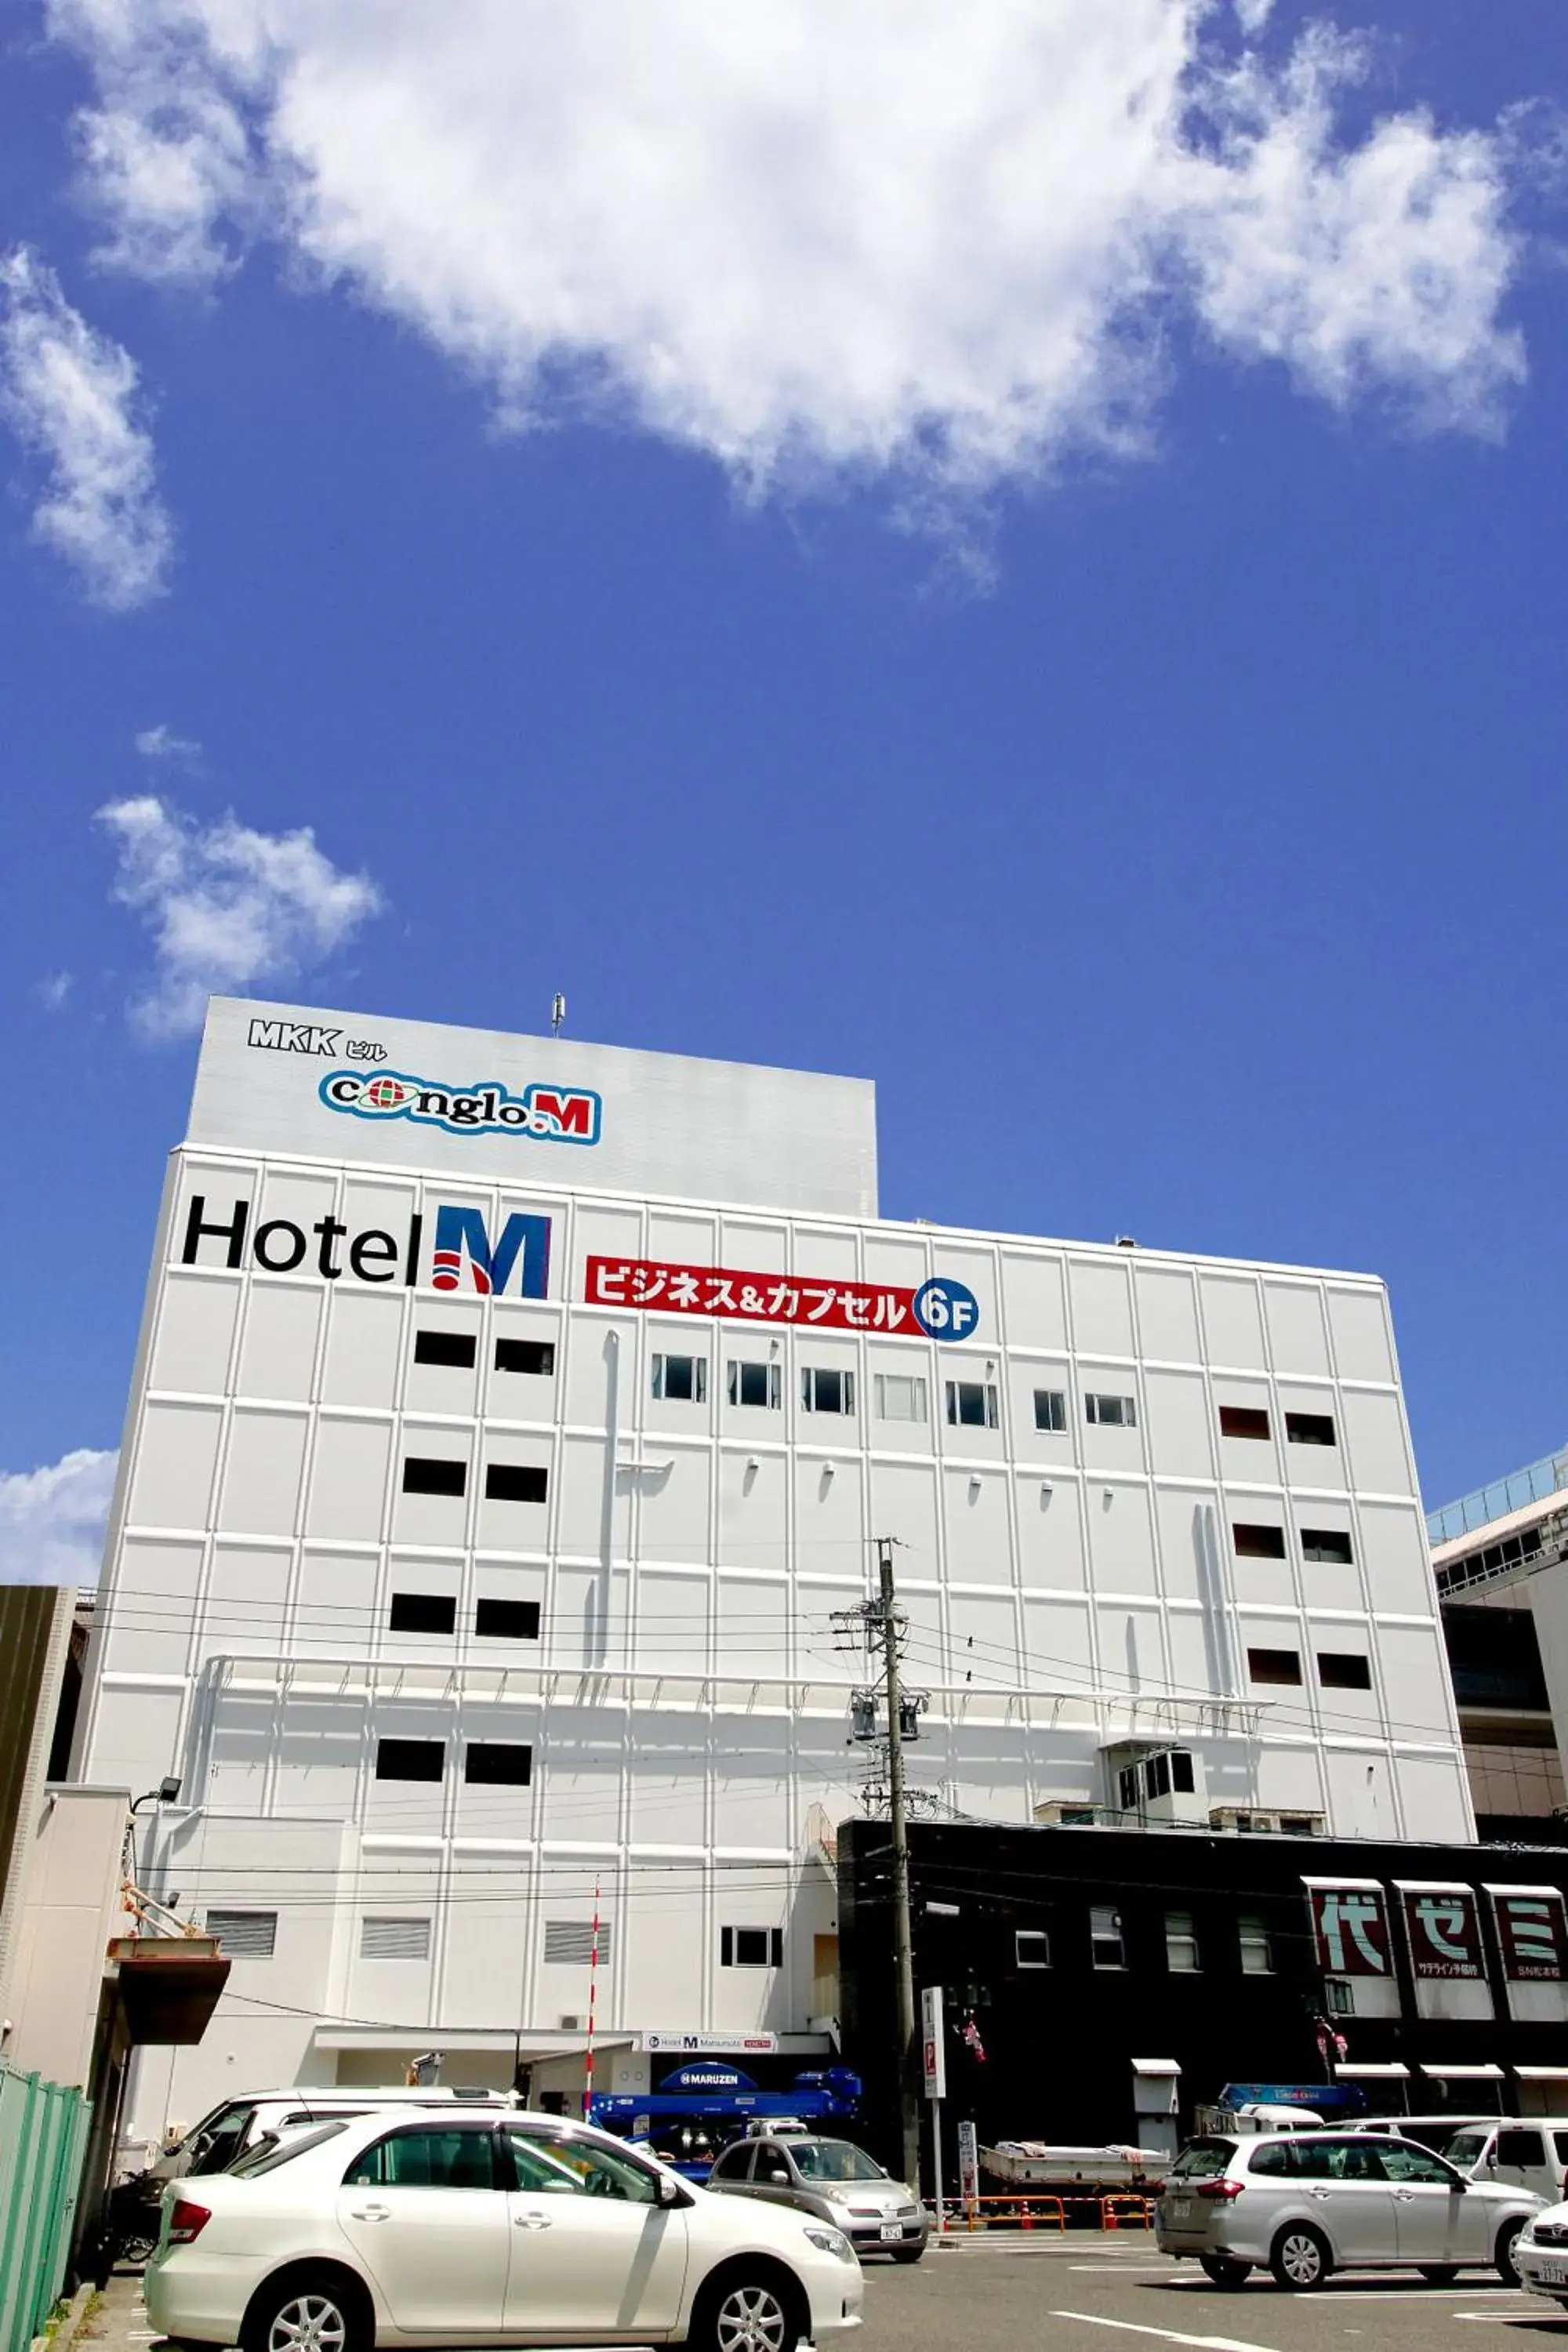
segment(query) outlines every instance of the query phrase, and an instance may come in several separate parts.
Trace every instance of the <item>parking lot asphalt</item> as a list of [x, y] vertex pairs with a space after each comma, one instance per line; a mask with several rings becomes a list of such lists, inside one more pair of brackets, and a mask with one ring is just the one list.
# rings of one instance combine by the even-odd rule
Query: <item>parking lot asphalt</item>
[[1537, 2298], [1504, 2289], [1492, 2273], [1465, 2273], [1451, 2289], [1435, 2289], [1409, 2272], [1356, 2273], [1336, 2277], [1313, 2294], [1282, 2294], [1266, 2275], [1234, 2292], [1214, 2288], [1193, 2263], [1164, 2260], [1150, 2240], [1069, 2238], [1047, 2247], [1017, 2241], [931, 2251], [917, 2267], [868, 2263], [866, 2321], [858, 2352], [1010, 2352], [1033, 2345], [1068, 2352], [1159, 2352], [1162, 2345], [1198, 2347], [1198, 2352], [1502, 2352], [1507, 2344], [1568, 2347], [1568, 2315]]

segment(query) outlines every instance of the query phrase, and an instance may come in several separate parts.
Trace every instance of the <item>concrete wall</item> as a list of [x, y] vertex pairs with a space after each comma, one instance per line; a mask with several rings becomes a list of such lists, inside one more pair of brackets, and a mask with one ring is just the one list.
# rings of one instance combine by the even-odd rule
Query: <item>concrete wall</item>
[[37, 1803], [29, 1828], [26, 1883], [20, 1912], [11, 1993], [13, 2029], [6, 2053], [16, 2067], [85, 2091], [89, 2088], [109, 1937], [121, 1929], [121, 1863], [130, 1801], [129, 1790], [67, 1785], [50, 1787]]

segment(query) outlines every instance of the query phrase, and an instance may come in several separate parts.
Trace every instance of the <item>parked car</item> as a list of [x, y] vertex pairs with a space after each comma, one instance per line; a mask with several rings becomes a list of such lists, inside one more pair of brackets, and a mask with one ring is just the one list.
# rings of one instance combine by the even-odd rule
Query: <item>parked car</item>
[[164, 2189], [161, 2237], [143, 2280], [150, 2326], [181, 2348], [232, 2346], [254, 2352], [372, 2352], [372, 2347], [688, 2343], [702, 2352], [793, 2352], [803, 2336], [818, 2345], [861, 2325], [864, 2278], [847, 2236], [814, 2217], [710, 2195], [595, 2128], [523, 2110], [499, 2115], [453, 2106], [440, 2115], [394, 2110], [327, 2121], [254, 2149], [224, 2175], [173, 2182]]
[[1531, 2216], [1515, 2242], [1514, 2256], [1521, 2285], [1531, 2293], [1553, 2300], [1568, 2309], [1568, 2202], [1558, 2202]]
[[874, 2159], [847, 2141], [794, 2129], [783, 2136], [749, 2137], [728, 2148], [715, 2162], [707, 2183], [711, 2190], [794, 2208], [832, 2223], [848, 2236], [858, 2253], [884, 2253], [901, 2263], [917, 2263], [925, 2251], [931, 2222], [913, 2189], [890, 2178]]
[[1529, 2120], [1492, 2119], [1462, 2126], [1450, 2134], [1442, 2149], [1445, 2158], [1469, 2179], [1492, 2181], [1531, 2190], [1552, 2205], [1564, 2194], [1564, 2171], [1568, 2165], [1568, 2120], [1559, 2117]]
[[1527, 2189], [1468, 2180], [1443, 2159], [1414, 2142], [1373, 2135], [1323, 2131], [1273, 2137], [1206, 2137], [1184, 2147], [1155, 2208], [1156, 2237], [1163, 2252], [1196, 2260], [1215, 2285], [1239, 2288], [1257, 2266], [1267, 2264], [1279, 2286], [1298, 2292], [1317, 2288], [1337, 2268], [1414, 2266], [1432, 2284], [1450, 2284], [1462, 2267], [1495, 2267], [1507, 2284], [1516, 2284], [1514, 2241], [1542, 2202]]
[[155, 2181], [220, 2173], [264, 2137], [320, 2120], [367, 2114], [390, 2105], [444, 2110], [458, 2099], [467, 2107], [515, 2110], [518, 2103], [513, 2094], [459, 2091], [437, 2086], [419, 2087], [312, 2088], [299, 2086], [251, 2093], [222, 2102], [163, 2152], [149, 2169]]

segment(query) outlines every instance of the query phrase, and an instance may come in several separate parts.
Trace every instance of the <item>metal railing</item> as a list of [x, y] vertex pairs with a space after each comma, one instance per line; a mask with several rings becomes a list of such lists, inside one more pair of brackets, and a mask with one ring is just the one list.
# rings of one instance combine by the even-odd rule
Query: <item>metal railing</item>
[[92, 2108], [80, 2092], [13, 2070], [0, 2062], [0, 2352], [22, 2352], [40, 2331], [63, 2290]]

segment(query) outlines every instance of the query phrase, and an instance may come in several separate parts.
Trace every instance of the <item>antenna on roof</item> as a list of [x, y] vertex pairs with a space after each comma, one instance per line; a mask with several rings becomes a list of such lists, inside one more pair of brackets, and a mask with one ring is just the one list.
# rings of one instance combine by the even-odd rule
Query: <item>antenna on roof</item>
[[553, 995], [551, 1019], [552, 1034], [553, 1037], [558, 1037], [566, 1015], [566, 1000], [563, 993], [558, 992]]

